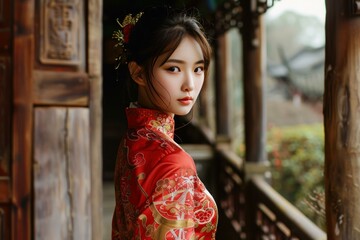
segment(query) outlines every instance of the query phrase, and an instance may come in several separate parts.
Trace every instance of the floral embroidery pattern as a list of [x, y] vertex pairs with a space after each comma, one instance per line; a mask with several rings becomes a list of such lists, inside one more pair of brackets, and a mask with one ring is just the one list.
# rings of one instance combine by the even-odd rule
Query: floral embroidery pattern
[[195, 217], [198, 221], [200, 224], [204, 224], [209, 223], [209, 222], [213, 217], [216, 211], [208, 206], [204, 209], [200, 209], [196, 211], [195, 212]]
[[156, 120], [151, 120], [149, 123], [153, 129], [155, 129], [163, 133], [172, 137], [173, 133], [173, 129], [172, 124], [173, 126], [173, 121], [171, 121], [171, 118], [167, 117], [165, 118], [161, 116], [158, 116]]
[[[168, 178], [164, 179], [160, 179], [157, 183], [156, 193], [153, 195], [155, 205], [160, 214], [165, 217], [169, 217], [178, 220], [183, 220], [187, 218], [195, 219], [198, 224], [207, 224], [215, 216], [215, 210], [211, 206], [211, 204], [206, 195], [201, 190], [205, 189], [205, 188], [197, 176], [188, 173], [190, 171], [183, 170], [179, 175], [175, 176], [174, 180]], [[162, 195], [159, 200], [155, 201], [155, 199], [158, 199], [158, 195]]]
[[144, 155], [141, 153], [137, 153], [133, 158], [129, 159], [130, 161], [129, 163], [131, 166], [138, 167], [144, 164], [145, 162]]
[[157, 192], [170, 191], [174, 188], [176, 183], [175, 182], [175, 181], [167, 179], [161, 179], [157, 182], [155, 191]]

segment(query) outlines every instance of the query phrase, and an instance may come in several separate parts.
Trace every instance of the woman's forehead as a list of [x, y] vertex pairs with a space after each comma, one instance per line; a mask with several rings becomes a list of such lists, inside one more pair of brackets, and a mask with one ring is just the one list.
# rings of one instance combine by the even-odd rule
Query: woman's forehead
[[203, 57], [204, 58], [202, 49], [199, 43], [193, 37], [186, 35], [174, 49], [169, 49], [169, 48], [162, 53], [157, 59], [155, 65], [161, 65], [163, 64], [170, 59], [173, 59], [185, 61], [192, 60], [196, 61], [203, 60]]

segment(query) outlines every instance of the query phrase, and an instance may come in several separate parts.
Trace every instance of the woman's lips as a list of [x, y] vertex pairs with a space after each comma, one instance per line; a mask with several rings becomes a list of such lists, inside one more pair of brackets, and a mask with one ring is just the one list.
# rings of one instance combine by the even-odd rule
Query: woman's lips
[[186, 105], [188, 105], [192, 103], [193, 99], [194, 98], [188, 97], [184, 97], [186, 98], [178, 99], [178, 100], [181, 104]]

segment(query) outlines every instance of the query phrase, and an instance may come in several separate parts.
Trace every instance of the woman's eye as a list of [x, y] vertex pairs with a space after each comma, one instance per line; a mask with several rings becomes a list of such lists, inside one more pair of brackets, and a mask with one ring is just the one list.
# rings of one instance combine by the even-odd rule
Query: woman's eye
[[204, 68], [202, 67], [196, 67], [194, 71], [196, 73], [200, 73], [204, 71]]
[[178, 67], [172, 66], [174, 67], [169, 67], [167, 70], [171, 72], [180, 72], [180, 69]]

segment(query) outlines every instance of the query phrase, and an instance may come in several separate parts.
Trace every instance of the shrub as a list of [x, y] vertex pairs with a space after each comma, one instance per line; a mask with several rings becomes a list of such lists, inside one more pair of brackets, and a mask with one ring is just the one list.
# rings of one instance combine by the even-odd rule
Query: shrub
[[324, 136], [323, 125], [318, 124], [314, 125], [306, 125], [287, 127], [274, 127], [268, 133], [267, 149], [268, 157], [272, 167], [272, 184], [275, 189], [321, 228], [325, 229], [324, 212], [324, 180], [323, 176], [324, 162]]

